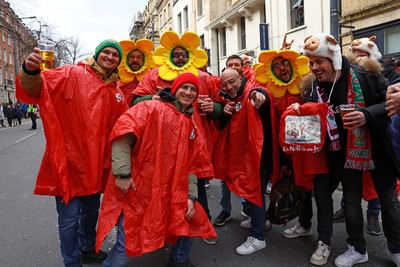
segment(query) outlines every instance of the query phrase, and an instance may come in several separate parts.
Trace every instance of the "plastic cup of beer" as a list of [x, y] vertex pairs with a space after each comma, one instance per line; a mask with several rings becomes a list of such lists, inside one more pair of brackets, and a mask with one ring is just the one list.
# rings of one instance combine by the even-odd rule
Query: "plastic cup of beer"
[[38, 47], [41, 51], [40, 50], [40, 55], [42, 56], [44, 60], [40, 65], [40, 69], [43, 70], [51, 69], [52, 68], [52, 64], [54, 60], [54, 57], [55, 43], [51, 41], [47, 40], [38, 40]]
[[207, 95], [199, 95], [198, 97], [199, 98], [197, 99], [201, 101], [198, 101], [199, 114], [202, 116], [208, 115], [207, 114], [207, 113], [203, 111], [202, 112], [201, 105], [207, 97], [208, 98], [210, 97]]
[[[347, 114], [356, 110], [355, 108], [355, 104], [343, 104], [341, 105], [340, 106], [340, 111], [342, 119], [346, 114]], [[346, 129], [348, 129], [348, 127], [343, 127]]]

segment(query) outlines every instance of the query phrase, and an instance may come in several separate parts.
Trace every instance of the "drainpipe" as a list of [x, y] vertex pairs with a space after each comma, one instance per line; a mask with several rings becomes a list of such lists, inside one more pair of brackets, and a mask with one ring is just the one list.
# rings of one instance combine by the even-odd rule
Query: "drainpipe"
[[340, 12], [340, 0], [330, 0], [330, 32], [333, 37], [339, 42], [339, 46], [341, 42], [341, 41], [339, 37], [339, 27], [338, 23]]

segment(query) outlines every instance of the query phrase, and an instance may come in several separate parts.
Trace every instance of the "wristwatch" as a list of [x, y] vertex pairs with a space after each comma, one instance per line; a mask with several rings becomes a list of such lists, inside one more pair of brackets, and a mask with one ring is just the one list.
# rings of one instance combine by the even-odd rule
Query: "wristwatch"
[[124, 179], [131, 178], [131, 174], [127, 174], [125, 175], [116, 175], [116, 178], [119, 179]]

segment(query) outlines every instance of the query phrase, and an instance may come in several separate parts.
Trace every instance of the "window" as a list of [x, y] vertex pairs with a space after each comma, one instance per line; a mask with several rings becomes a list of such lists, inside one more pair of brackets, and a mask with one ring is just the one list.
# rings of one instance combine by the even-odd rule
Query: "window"
[[3, 71], [1, 67], [0, 68], [0, 82], [1, 84], [4, 83], [3, 76]]
[[198, 16], [202, 16], [203, 14], [203, 0], [197, 0], [197, 14]]
[[239, 49], [242, 50], [246, 48], [246, 28], [245, 17], [240, 17], [240, 36], [239, 41], [240, 39]]
[[9, 53], [9, 64], [12, 65], [13, 63], [12, 55], [13, 54]]
[[182, 34], [182, 15], [180, 12], [177, 17], [178, 29], [178, 33], [181, 34]]
[[396, 26], [385, 30], [385, 39], [384, 37], [385, 42], [385, 46], [384, 53], [387, 54], [397, 53], [399, 52], [399, 48], [398, 45], [400, 41], [400, 26]]
[[200, 47], [203, 48], [205, 47], [204, 39], [204, 35], [201, 35], [200, 38]]
[[189, 21], [188, 12], [188, 8], [187, 6], [183, 9], [184, 17], [184, 30], [187, 30], [189, 27]]
[[355, 39], [363, 38], [364, 37], [368, 38], [374, 35], [378, 37], [375, 41], [376, 44], [383, 57], [390, 56], [396, 57], [400, 56], [400, 51], [398, 45], [400, 41], [400, 19], [392, 21], [387, 23], [381, 24], [371, 27], [354, 31], [353, 34]]
[[3, 50], [3, 59], [5, 65], [7, 62], [7, 52], [5, 48]]
[[226, 28], [222, 28], [220, 32], [220, 44], [221, 42], [220, 52], [221, 56], [226, 56], [227, 52], [226, 45]]
[[5, 41], [5, 31], [3, 28], [2, 33], [2, 39], [4, 43]]
[[304, 7], [303, 0], [290, 0], [290, 4], [291, 12], [290, 11], [291, 17], [291, 28], [295, 28], [304, 25]]

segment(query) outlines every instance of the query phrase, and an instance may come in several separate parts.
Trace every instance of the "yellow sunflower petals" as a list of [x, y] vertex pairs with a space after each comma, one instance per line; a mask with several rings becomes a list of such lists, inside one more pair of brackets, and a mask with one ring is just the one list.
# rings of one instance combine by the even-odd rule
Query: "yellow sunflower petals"
[[170, 69], [167, 65], [163, 65], [159, 68], [158, 72], [159, 76], [164, 80], [168, 81], [172, 81], [178, 76], [179, 72], [179, 71], [174, 70]]
[[160, 44], [166, 48], [168, 50], [172, 50], [180, 40], [180, 39], [177, 33], [173, 31], [167, 31], [163, 33], [160, 39]]
[[165, 58], [166, 56], [165, 54], [169, 55], [168, 54], [168, 50], [165, 48], [161, 46], [160, 46], [156, 48], [156, 49], [153, 53], [153, 60], [156, 65], [163, 65], [165, 61], [163, 60], [169, 60]]
[[198, 35], [196, 33], [192, 32], [186, 32], [182, 35], [181, 39], [182, 43], [186, 46], [188, 46], [193, 49], [196, 49], [200, 44], [200, 39]]
[[193, 64], [196, 68], [200, 68], [206, 65], [208, 61], [208, 56], [205, 50], [201, 49], [196, 49], [194, 52], [194, 57]]

